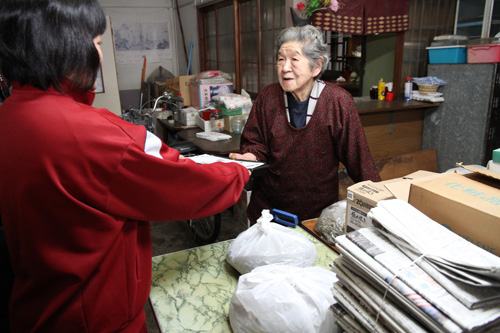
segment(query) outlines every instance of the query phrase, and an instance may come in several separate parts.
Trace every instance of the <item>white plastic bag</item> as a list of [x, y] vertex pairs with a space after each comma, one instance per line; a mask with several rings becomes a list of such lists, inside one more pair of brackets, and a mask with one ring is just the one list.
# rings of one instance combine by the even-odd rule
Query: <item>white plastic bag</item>
[[277, 333], [302, 332], [337, 332], [338, 328], [330, 306], [336, 302], [331, 289], [337, 280], [335, 273], [317, 266], [303, 268], [284, 265], [267, 265], [255, 269], [250, 273], [240, 276], [237, 287], [231, 299], [229, 311], [230, 325], [235, 333], [244, 332], [270, 332]]
[[234, 241], [229, 245], [226, 256], [226, 261], [241, 274], [245, 274], [257, 267], [270, 264], [282, 264], [301, 267], [312, 266], [316, 262], [317, 252], [315, 245], [304, 236], [293, 229], [276, 223], [272, 223], [273, 216], [269, 212], [269, 210], [263, 210], [262, 215], [258, 220], [256, 224], [238, 235]]

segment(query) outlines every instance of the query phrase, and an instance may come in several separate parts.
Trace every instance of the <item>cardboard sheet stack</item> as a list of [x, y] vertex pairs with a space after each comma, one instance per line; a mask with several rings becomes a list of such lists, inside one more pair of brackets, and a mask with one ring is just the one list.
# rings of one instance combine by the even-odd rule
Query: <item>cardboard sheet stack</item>
[[470, 243], [434, 221], [406, 202], [398, 199], [382, 200], [368, 213], [374, 222], [374, 227], [362, 228], [336, 238], [336, 246], [342, 254], [334, 261], [334, 269], [339, 280], [332, 289], [337, 302], [332, 308], [338, 324], [347, 332], [476, 332], [500, 330], [500, 258]]

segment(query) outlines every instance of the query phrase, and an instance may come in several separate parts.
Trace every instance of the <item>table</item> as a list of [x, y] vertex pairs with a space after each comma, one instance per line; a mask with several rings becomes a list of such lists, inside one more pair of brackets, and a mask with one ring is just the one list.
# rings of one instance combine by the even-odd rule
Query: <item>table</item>
[[375, 160], [379, 160], [389, 158], [396, 158], [403, 154], [415, 152], [421, 150], [422, 146], [424, 115], [426, 111], [436, 109], [441, 103], [434, 103], [400, 99], [392, 101], [380, 100], [372, 100], [368, 97], [356, 97], [354, 100], [370, 149], [371, 155]]
[[227, 156], [231, 153], [240, 153], [240, 143], [241, 135], [238, 135], [224, 131], [223, 133], [231, 135], [231, 139], [227, 140], [216, 141], [212, 141], [201, 139], [196, 137], [196, 133], [203, 131], [197, 127], [196, 128], [184, 129], [177, 133], [178, 137], [184, 140], [193, 142], [197, 146], [200, 151], [204, 153], [223, 156]]
[[199, 128], [195, 125], [186, 125], [180, 122], [164, 119], [157, 119], [157, 135], [163, 142], [167, 142], [171, 138], [175, 138], [178, 132], [187, 129]]
[[[149, 300], [161, 332], [231, 332], [228, 316], [230, 300], [237, 287], [239, 273], [230, 266], [225, 260], [227, 249], [232, 240], [226, 241], [153, 257], [152, 285]], [[305, 236], [316, 245], [318, 256], [315, 264], [328, 270], [338, 254], [301, 228], [297, 226], [296, 231]]]

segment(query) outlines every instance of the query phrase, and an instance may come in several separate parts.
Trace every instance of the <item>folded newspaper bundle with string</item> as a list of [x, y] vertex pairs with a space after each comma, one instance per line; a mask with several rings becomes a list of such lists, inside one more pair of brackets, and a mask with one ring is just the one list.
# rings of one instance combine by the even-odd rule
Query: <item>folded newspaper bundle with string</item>
[[331, 289], [338, 303], [332, 307], [338, 323], [347, 331], [419, 331], [450, 332], [500, 330], [500, 258], [470, 243], [429, 218], [406, 202], [398, 199], [380, 201], [376, 207], [371, 209], [369, 215], [374, 221], [375, 227], [363, 228], [335, 238], [336, 246], [342, 254], [334, 263], [334, 269], [339, 280]]
[[423, 260], [427, 262], [442, 273], [452, 278], [474, 286], [493, 287], [500, 287], [500, 258], [471, 243], [428, 217], [406, 202], [398, 199], [384, 201], [371, 210], [368, 215], [377, 221], [382, 228], [386, 230], [385, 235], [402, 250], [407, 250], [421, 256]]

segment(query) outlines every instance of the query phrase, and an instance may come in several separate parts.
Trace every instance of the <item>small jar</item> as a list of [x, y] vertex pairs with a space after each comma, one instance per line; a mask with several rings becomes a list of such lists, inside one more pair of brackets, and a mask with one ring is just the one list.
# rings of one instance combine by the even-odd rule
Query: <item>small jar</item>
[[378, 97], [378, 86], [372, 86], [370, 90], [370, 98], [373, 99], [377, 99]]
[[213, 111], [210, 115], [210, 119], [211, 131], [214, 132], [222, 132], [224, 129], [224, 121], [221, 110], [219, 109], [218, 109]]
[[242, 133], [246, 120], [243, 116], [235, 116], [235, 117], [231, 119], [231, 128], [234, 134], [239, 135]]

